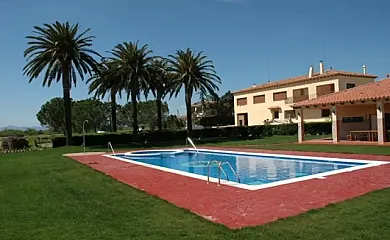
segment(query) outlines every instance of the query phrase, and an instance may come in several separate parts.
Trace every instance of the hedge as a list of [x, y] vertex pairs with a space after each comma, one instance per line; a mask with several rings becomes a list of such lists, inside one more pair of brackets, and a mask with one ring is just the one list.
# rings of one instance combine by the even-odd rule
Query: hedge
[[[297, 124], [283, 124], [279, 125], [263, 125], [243, 127], [239, 126], [235, 127], [215, 128], [209, 128], [198, 130], [193, 130], [192, 138], [196, 139], [201, 138], [224, 137], [229, 138], [260, 138], [265, 136], [280, 135], [293, 135], [297, 134]], [[146, 141], [150, 143], [157, 142], [164, 142], [185, 140], [187, 136], [186, 130], [182, 130], [178, 131], [166, 131], [144, 132], [139, 133], [136, 137], [128, 133], [94, 134], [85, 136], [87, 146], [101, 146], [106, 145], [109, 141], [113, 144], [123, 144], [142, 143]], [[330, 122], [323, 122], [319, 123], [305, 123], [305, 134], [315, 135], [330, 134], [332, 127]], [[53, 148], [61, 147], [66, 145], [66, 140], [64, 136], [56, 137], [52, 139]], [[73, 136], [73, 146], [81, 146], [83, 142], [83, 136]]]
[[213, 117], [204, 117], [200, 119], [200, 125], [205, 126], [203, 127], [215, 126], [219, 126], [234, 125], [234, 116], [217, 116]]
[[27, 139], [23, 137], [17, 136], [10, 136], [8, 137], [3, 139], [2, 142], [2, 148], [8, 150], [20, 150], [29, 148], [29, 143]]

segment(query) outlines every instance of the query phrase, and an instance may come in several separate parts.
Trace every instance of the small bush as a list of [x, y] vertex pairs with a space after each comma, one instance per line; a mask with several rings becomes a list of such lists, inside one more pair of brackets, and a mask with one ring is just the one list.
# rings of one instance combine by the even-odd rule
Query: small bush
[[2, 148], [6, 150], [19, 150], [28, 149], [29, 147], [29, 143], [27, 139], [23, 137], [15, 136], [11, 136], [4, 138], [2, 141]]

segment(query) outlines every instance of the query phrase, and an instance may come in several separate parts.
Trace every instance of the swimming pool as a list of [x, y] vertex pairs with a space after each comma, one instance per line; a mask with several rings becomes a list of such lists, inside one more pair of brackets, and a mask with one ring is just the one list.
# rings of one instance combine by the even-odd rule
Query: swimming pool
[[[250, 190], [254, 190], [317, 178], [320, 179], [330, 175], [386, 164], [386, 162], [347, 159], [325, 158], [285, 155], [269, 154], [263, 154], [244, 152], [212, 150], [175, 149], [177, 150], [155, 150], [139, 151], [106, 156], [120, 160], [161, 170], [199, 179], [207, 180], [209, 170], [210, 182], [218, 182], [218, 175], [220, 175], [221, 183]], [[218, 164], [218, 163], [226, 163], [221, 166], [220, 174]]]

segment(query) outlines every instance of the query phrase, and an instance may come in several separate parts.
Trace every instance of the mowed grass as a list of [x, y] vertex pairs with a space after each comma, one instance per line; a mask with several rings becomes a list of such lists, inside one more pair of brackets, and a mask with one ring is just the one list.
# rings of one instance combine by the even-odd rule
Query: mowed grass
[[390, 155], [390, 146], [379, 146], [371, 145], [373, 146], [365, 145], [335, 145], [329, 144], [331, 145], [309, 144], [281, 144], [279, 145], [263, 145], [245, 146], [248, 148], [266, 149], [271, 150], [280, 150], [297, 151], [320, 152], [342, 153], [359, 154], [364, 154], [385, 155]]
[[194, 239], [212, 240], [217, 239], [316, 239], [387, 239], [390, 235], [390, 189], [381, 190], [361, 197], [295, 217], [262, 226], [237, 230], [231, 230], [208, 221], [174, 205], [128, 186], [61, 155], [66, 152], [80, 152], [83, 148], [73, 147], [0, 156], [0, 239], [37, 239], [41, 240], [64, 239]]

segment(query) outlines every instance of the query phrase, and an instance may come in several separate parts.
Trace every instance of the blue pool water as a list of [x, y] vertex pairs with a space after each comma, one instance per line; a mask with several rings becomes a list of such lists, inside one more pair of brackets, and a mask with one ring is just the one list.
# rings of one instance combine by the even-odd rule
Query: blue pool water
[[[235, 154], [222, 152], [211, 152], [202, 150], [197, 153], [192, 150], [185, 150], [184, 152], [168, 154], [166, 152], [160, 156], [149, 156], [133, 158], [122, 154], [115, 155], [121, 158], [153, 165], [170, 169], [179, 170], [184, 172], [207, 176], [207, 163], [212, 160], [223, 161], [227, 161], [237, 173], [242, 183], [249, 185], [260, 185], [279, 181], [308, 176], [321, 173], [353, 167], [366, 164], [367, 163], [353, 162], [330, 161], [273, 156], [263, 156], [251, 155], [240, 153]], [[223, 169], [228, 176], [229, 180], [236, 182], [238, 181], [229, 167], [224, 164]], [[212, 164], [210, 168], [210, 177], [218, 178], [218, 168], [216, 164]], [[225, 176], [221, 173], [221, 179], [227, 180]], [[157, 153], [154, 151], [148, 153]]]

